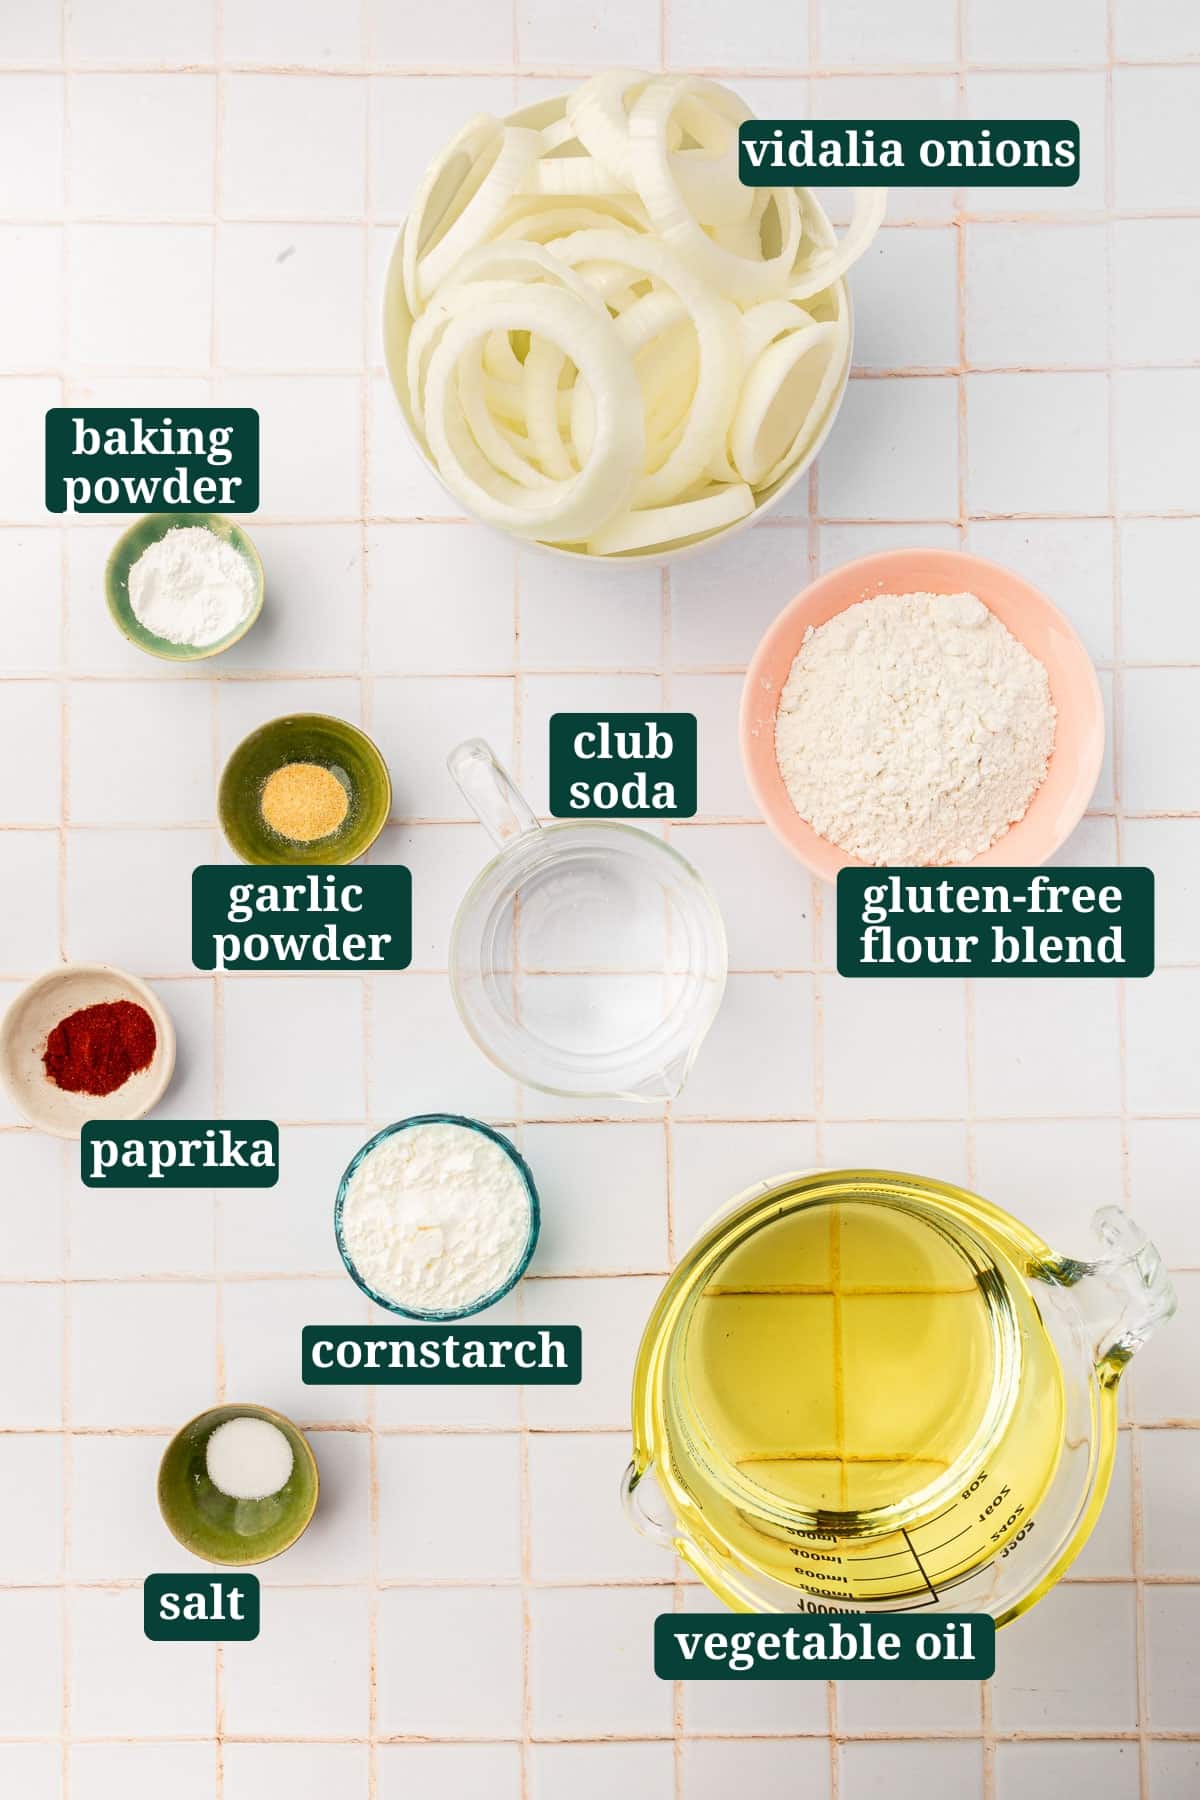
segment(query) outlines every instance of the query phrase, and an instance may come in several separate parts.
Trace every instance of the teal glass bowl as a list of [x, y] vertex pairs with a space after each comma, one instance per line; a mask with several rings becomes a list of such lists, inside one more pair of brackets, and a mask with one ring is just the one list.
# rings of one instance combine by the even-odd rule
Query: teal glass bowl
[[[340, 1181], [334, 1208], [335, 1239], [345, 1268], [360, 1290], [376, 1305], [398, 1316], [428, 1323], [449, 1323], [479, 1314], [498, 1303], [514, 1288], [529, 1266], [537, 1245], [540, 1229], [540, 1202], [532, 1174], [523, 1156], [504, 1135], [481, 1122], [464, 1116], [438, 1113], [412, 1116], [387, 1126], [362, 1145], [351, 1160]], [[422, 1310], [406, 1306], [377, 1292], [361, 1275], [347, 1247], [343, 1227], [343, 1210], [348, 1187], [361, 1163], [378, 1146], [397, 1132], [424, 1124], [449, 1124], [475, 1131], [501, 1147], [521, 1175], [529, 1203], [529, 1227], [525, 1245], [510, 1274], [493, 1291], [464, 1308], [448, 1310]]]

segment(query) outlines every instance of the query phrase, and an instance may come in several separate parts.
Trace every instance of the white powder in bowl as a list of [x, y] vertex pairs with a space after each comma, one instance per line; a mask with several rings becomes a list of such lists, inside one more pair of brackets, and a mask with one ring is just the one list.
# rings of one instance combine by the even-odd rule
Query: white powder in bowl
[[417, 1312], [458, 1312], [496, 1292], [511, 1276], [526, 1247], [531, 1227], [531, 1202], [521, 1171], [500, 1144], [476, 1129], [452, 1122], [428, 1122], [405, 1127], [386, 1137], [363, 1158], [347, 1186], [342, 1211], [342, 1235], [346, 1251], [362, 1279], [382, 1297]]
[[143, 552], [129, 571], [128, 592], [133, 614], [150, 633], [169, 642], [192, 647], [204, 647], [221, 641], [245, 622], [254, 607], [257, 590], [256, 574], [249, 561], [223, 538], [204, 526], [173, 527]]
[[257, 1500], [276, 1494], [284, 1487], [291, 1475], [294, 1463], [292, 1447], [286, 1435], [268, 1420], [247, 1416], [226, 1421], [211, 1434], [206, 1445], [206, 1466], [209, 1479], [226, 1496], [241, 1500]]
[[1054, 743], [1056, 716], [1045, 668], [978, 598], [968, 593], [880, 595], [854, 605], [806, 633], [780, 697], [774, 741], [780, 773], [796, 810], [822, 837], [869, 864], [949, 865], [971, 862], [1022, 818], [1045, 776]]

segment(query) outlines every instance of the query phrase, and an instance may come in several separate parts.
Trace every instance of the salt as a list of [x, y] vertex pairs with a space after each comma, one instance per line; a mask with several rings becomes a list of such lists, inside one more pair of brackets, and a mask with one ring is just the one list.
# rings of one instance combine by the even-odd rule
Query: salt
[[241, 1500], [259, 1500], [278, 1493], [290, 1478], [294, 1463], [292, 1446], [285, 1434], [269, 1421], [251, 1416], [226, 1421], [210, 1435], [206, 1448], [206, 1467], [210, 1482], [228, 1497]]

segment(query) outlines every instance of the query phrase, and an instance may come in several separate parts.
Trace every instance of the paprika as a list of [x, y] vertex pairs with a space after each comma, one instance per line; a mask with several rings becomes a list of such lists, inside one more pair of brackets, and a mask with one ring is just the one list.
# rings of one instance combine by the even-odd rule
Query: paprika
[[148, 1067], [157, 1047], [157, 1031], [149, 1012], [129, 999], [92, 1005], [73, 1012], [57, 1024], [48, 1035], [43, 1061], [48, 1078], [63, 1090], [103, 1097], [121, 1087], [132, 1075]]

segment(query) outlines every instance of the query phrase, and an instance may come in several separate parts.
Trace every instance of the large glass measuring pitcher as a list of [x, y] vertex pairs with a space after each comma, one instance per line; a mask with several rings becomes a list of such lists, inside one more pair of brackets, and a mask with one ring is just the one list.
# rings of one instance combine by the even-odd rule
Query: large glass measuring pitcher
[[685, 1256], [660, 1297], [643, 1338], [634, 1383], [634, 1457], [624, 1482], [633, 1522], [683, 1557], [715, 1593], [740, 1611], [988, 1611], [1002, 1624], [1029, 1608], [1064, 1573], [1095, 1525], [1109, 1484], [1117, 1436], [1117, 1386], [1128, 1360], [1176, 1304], [1157, 1252], [1127, 1215], [1109, 1206], [1095, 1215], [1099, 1252], [1087, 1262], [1059, 1255], [1012, 1217], [966, 1190], [921, 1177], [877, 1171], [842, 1171], [785, 1177], [742, 1194]]

